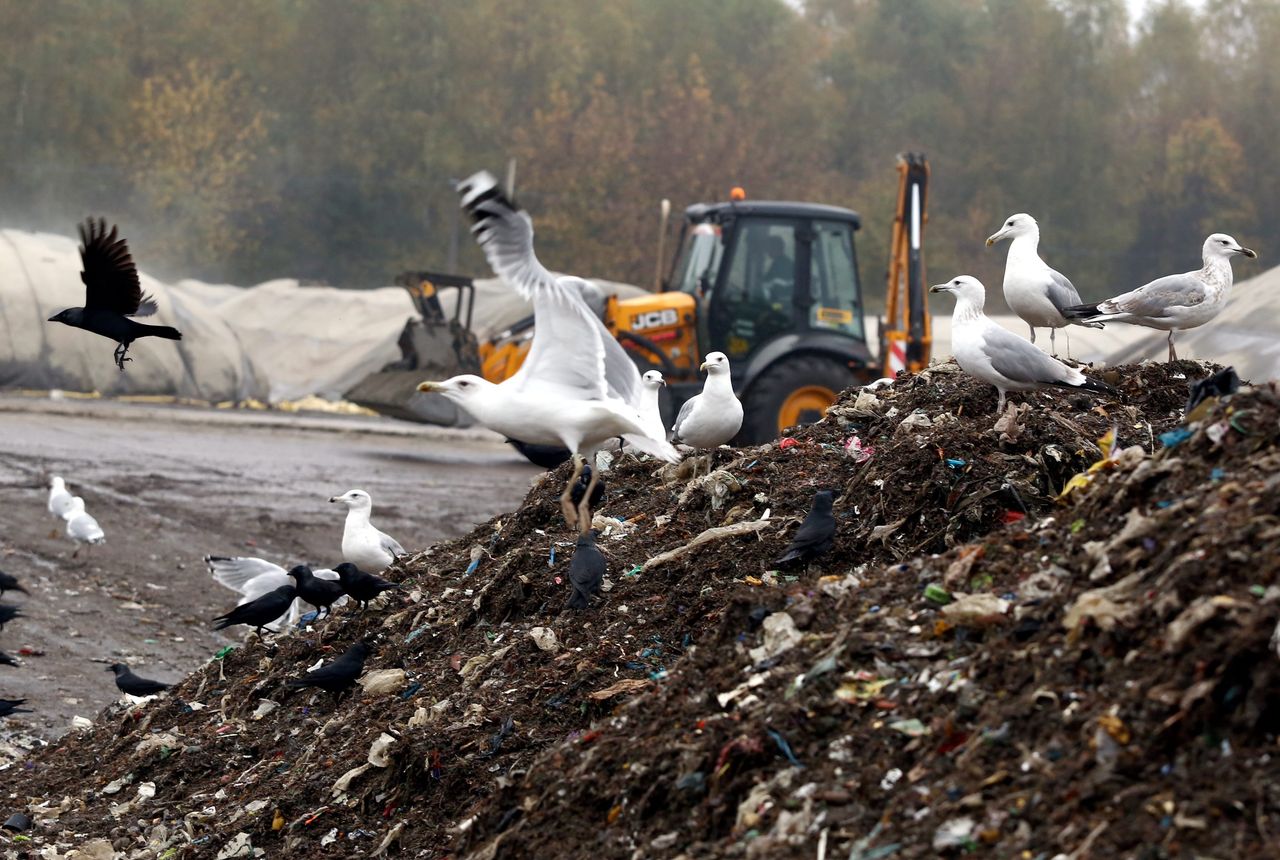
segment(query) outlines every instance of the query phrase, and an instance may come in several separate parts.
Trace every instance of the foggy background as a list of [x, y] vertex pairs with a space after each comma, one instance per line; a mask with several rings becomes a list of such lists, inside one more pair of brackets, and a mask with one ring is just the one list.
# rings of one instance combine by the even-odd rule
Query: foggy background
[[[355, 288], [385, 284], [402, 268], [446, 267], [457, 203], [448, 180], [518, 160], [517, 195], [535, 216], [540, 257], [553, 268], [646, 285], [652, 282], [659, 198], [670, 197], [676, 207], [723, 198], [738, 183], [754, 198], [800, 199], [849, 206], [865, 216], [859, 256], [872, 306], [879, 300], [896, 182], [894, 153], [922, 149], [933, 165], [927, 257], [938, 279], [966, 270], [998, 285], [1005, 255], [981, 245], [1007, 214], [1027, 210], [1042, 222], [1042, 254], [1093, 298], [1198, 265], [1203, 237], [1220, 229], [1267, 256], [1279, 239], [1280, 3], [1275, 0], [1148, 0], [717, 0], [545, 0], [536, 4], [313, 0], [228, 0], [193, 4], [159, 0], [3, 0], [0, 4], [0, 225], [73, 234], [75, 222], [92, 212], [119, 221], [142, 267], [158, 275], [249, 284], [284, 275]], [[456, 267], [470, 274], [488, 273], [464, 230]]]

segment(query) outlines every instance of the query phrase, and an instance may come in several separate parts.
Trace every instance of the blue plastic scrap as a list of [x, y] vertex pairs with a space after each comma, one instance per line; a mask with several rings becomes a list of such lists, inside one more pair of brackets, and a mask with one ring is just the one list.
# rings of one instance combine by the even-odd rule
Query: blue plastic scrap
[[792, 765], [803, 770], [804, 765], [797, 759], [788, 742], [780, 733], [773, 729], [767, 729], [767, 733], [775, 742], [782, 753]]
[[1179, 427], [1161, 434], [1157, 437], [1165, 448], [1173, 448], [1190, 438], [1193, 434], [1192, 431], [1184, 427]]

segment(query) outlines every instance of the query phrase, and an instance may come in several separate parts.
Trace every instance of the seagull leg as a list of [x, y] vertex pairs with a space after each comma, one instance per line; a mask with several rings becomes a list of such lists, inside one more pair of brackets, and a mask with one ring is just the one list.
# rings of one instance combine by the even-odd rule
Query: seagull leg
[[1064, 327], [1064, 337], [1066, 338], [1067, 350], [1067, 358], [1072, 361], [1072, 357], [1070, 345], [1069, 327]]
[[1051, 355], [1056, 356], [1056, 328], [1050, 327]]
[[593, 454], [592, 461], [592, 474], [577, 510], [579, 532], [584, 534], [590, 529], [592, 521], [592, 514], [590, 508], [590, 498], [598, 482], [600, 473], [597, 456]]
[[1002, 389], [998, 389], [998, 403], [996, 412], [998, 416], [1002, 414], [1004, 410], [1006, 399], [1006, 392]]
[[1176, 350], [1174, 344], [1174, 340], [1175, 330], [1170, 330], [1168, 337], [1168, 352], [1169, 350], [1168, 360], [1172, 362], [1177, 360]]
[[1035, 330], [1034, 326], [1029, 325], [1030, 337], [1030, 342], [1034, 344], [1036, 339]]
[[566, 522], [571, 528], [577, 525], [577, 515], [571, 499], [572, 489], [579, 477], [585, 464], [585, 460], [581, 454], [575, 451], [572, 456], [574, 467], [572, 474], [568, 481], [560, 498], [562, 512]]

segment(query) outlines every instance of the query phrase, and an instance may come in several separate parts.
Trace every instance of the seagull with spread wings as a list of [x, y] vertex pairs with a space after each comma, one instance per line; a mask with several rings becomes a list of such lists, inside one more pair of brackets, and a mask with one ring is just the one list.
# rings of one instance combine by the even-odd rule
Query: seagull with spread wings
[[137, 270], [124, 239], [118, 238], [117, 227], [113, 226], [108, 234], [105, 219], [89, 219], [78, 227], [82, 243], [80, 250], [83, 268], [81, 277], [86, 289], [85, 306], [66, 309], [48, 319], [103, 336], [117, 342], [114, 358], [119, 369], [123, 372], [129, 346], [138, 338], [152, 336], [175, 340], [182, 339], [182, 333], [173, 327], [147, 325], [136, 322], [132, 317], [144, 317], [157, 313], [157, 305], [153, 297], [142, 293]]
[[[590, 527], [589, 501], [595, 488], [589, 483], [580, 505], [573, 506], [570, 493], [588, 458], [609, 441], [620, 436], [638, 450], [673, 463], [680, 455], [642, 416], [639, 407], [642, 391], [639, 371], [583, 297], [584, 280], [569, 276], [556, 276], [543, 267], [534, 254], [532, 220], [507, 197], [492, 176], [482, 171], [458, 185], [463, 207], [473, 222], [472, 230], [496, 273], [534, 304], [535, 333], [527, 356], [517, 373], [498, 385], [469, 374], [438, 382], [423, 382], [418, 390], [440, 393], [467, 410], [477, 422], [507, 437], [535, 445], [559, 445], [573, 452], [574, 471], [560, 498], [565, 521], [584, 530]], [[593, 469], [593, 482], [598, 479], [599, 469]]]

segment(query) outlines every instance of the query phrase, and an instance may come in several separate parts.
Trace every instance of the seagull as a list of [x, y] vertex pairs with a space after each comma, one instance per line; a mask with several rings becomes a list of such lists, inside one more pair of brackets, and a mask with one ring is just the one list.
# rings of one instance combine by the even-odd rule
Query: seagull
[[1123, 322], [1168, 331], [1168, 361], [1177, 361], [1174, 339], [1178, 331], [1198, 327], [1214, 319], [1225, 306], [1233, 281], [1231, 258], [1238, 255], [1256, 259], [1255, 251], [1243, 247], [1230, 235], [1215, 232], [1206, 239], [1202, 249], [1203, 267], [1197, 271], [1162, 277], [1134, 290], [1095, 304], [1079, 304], [1063, 312], [1071, 320], [1106, 321]]
[[118, 342], [113, 358], [122, 373], [129, 345], [138, 338], [152, 336], [175, 340], [182, 339], [182, 333], [173, 327], [145, 325], [130, 319], [155, 314], [158, 308], [153, 297], [142, 293], [137, 271], [125, 240], [118, 237], [115, 225], [107, 234], [105, 219], [91, 219], [78, 227], [82, 243], [80, 250], [83, 268], [81, 278], [86, 288], [85, 306], [63, 310], [48, 320], [95, 333]]
[[382, 592], [401, 587], [401, 583], [391, 582], [375, 575], [367, 573], [359, 569], [356, 565], [349, 562], [345, 562], [336, 566], [335, 570], [339, 576], [339, 581], [344, 592], [349, 596], [360, 603], [362, 612], [367, 606], [368, 602], [377, 598]]
[[648, 370], [641, 377], [641, 391], [639, 403], [639, 411], [650, 436], [657, 438], [666, 438], [667, 432], [662, 419], [660, 407], [660, 392], [666, 385], [665, 380], [661, 372], [657, 370]]
[[1007, 392], [1037, 389], [1046, 386], [1084, 389], [1099, 392], [1114, 392], [1109, 386], [1086, 377], [1079, 371], [1066, 365], [994, 323], [984, 314], [985, 288], [975, 277], [965, 275], [932, 287], [930, 292], [947, 292], [955, 295], [956, 303], [952, 321], [952, 346], [957, 363], [965, 372], [996, 387], [999, 393], [997, 412], [1003, 412]]
[[56, 475], [51, 477], [49, 497], [47, 507], [50, 514], [58, 518], [63, 518], [70, 509], [73, 502], [73, 496], [67, 491], [64, 479]]
[[682, 406], [673, 425], [673, 439], [695, 448], [713, 448], [729, 443], [742, 427], [743, 408], [733, 390], [728, 356], [721, 352], [709, 353], [699, 369], [708, 371], [702, 392], [686, 401]]
[[[281, 566], [257, 557], [223, 557], [207, 555], [204, 560], [215, 582], [241, 595], [240, 605], [253, 601], [283, 586], [293, 586], [293, 581], [286, 570]], [[296, 625], [303, 615], [318, 608], [298, 597], [284, 616], [263, 626], [274, 632]], [[340, 577], [336, 570], [313, 568], [312, 575], [321, 579], [336, 580]]]
[[[85, 544], [96, 545], [105, 543], [105, 534], [95, 519], [85, 511], [84, 501], [80, 496], [75, 496], [69, 509], [64, 515], [67, 536], [78, 544]], [[79, 546], [73, 556], [78, 554]]]
[[407, 554], [406, 550], [393, 538], [372, 526], [370, 520], [372, 505], [371, 496], [363, 490], [353, 489], [339, 496], [330, 497], [330, 503], [343, 502], [348, 508], [342, 540], [343, 560], [371, 570], [383, 570], [398, 558]]
[[833, 545], [836, 523], [832, 512], [834, 493], [830, 490], [818, 490], [813, 499], [811, 509], [782, 555], [775, 560], [775, 564], [781, 565], [796, 560], [807, 562], [829, 551]]
[[292, 584], [281, 586], [256, 599], [239, 604], [234, 610], [215, 618], [215, 630], [221, 630], [234, 625], [241, 624], [256, 627], [259, 636], [264, 636], [263, 628], [288, 613], [298, 593], [295, 588]]
[[575, 552], [571, 562], [568, 576], [573, 590], [568, 601], [567, 607], [580, 610], [588, 608], [590, 596], [600, 591], [606, 567], [606, 561], [596, 544], [597, 530], [589, 529], [578, 536]]
[[356, 680], [363, 672], [365, 661], [372, 651], [372, 640], [367, 637], [350, 646], [342, 655], [328, 663], [306, 673], [302, 678], [290, 680], [286, 685], [292, 689], [315, 687], [337, 694], [354, 686]]
[[155, 695], [167, 690], [170, 685], [168, 684], [140, 677], [133, 673], [126, 664], [118, 663], [112, 663], [106, 670], [114, 673], [116, 685], [121, 692], [134, 697], [141, 697]]
[[[1031, 342], [1035, 343], [1035, 327], [1050, 327], [1051, 350], [1056, 356], [1055, 329], [1073, 324], [1102, 329], [1102, 324], [1066, 319], [1061, 311], [1082, 302], [1080, 295], [1069, 279], [1046, 264], [1037, 253], [1040, 233], [1036, 220], [1028, 214], [1020, 213], [1009, 217], [1002, 228], [985, 240], [988, 248], [1005, 239], [1011, 239], [1006, 265], [1003, 286], [1004, 297], [1011, 311], [1029, 324]], [[1068, 335], [1068, 357], [1070, 352]]]
[[[528, 215], [507, 198], [491, 175], [481, 171], [458, 185], [463, 207], [473, 221], [473, 231], [494, 271], [534, 305], [534, 334], [525, 361], [514, 375], [497, 385], [472, 374], [419, 384], [419, 391], [438, 392], [465, 409], [479, 423], [504, 436], [532, 445], [558, 445], [572, 452], [574, 468], [560, 498], [564, 519], [571, 526], [590, 521], [589, 511], [572, 505], [570, 493], [588, 459], [609, 441], [619, 436], [642, 452], [673, 463], [680, 457], [663, 436], [653, 437], [638, 409], [641, 387], [639, 373], [625, 351], [585, 301], [581, 278], [555, 276], [543, 267], [534, 254], [532, 224]], [[589, 499], [595, 488], [590, 486], [584, 498]]]

